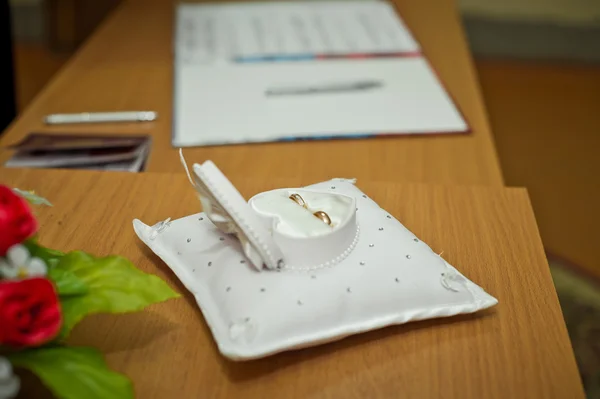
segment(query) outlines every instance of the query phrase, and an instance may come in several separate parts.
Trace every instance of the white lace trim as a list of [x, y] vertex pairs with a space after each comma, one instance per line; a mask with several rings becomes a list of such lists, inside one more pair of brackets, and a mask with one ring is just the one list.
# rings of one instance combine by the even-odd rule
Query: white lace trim
[[360, 228], [357, 223], [355, 236], [352, 242], [346, 250], [339, 255], [333, 259], [318, 265], [310, 266], [298, 266], [288, 265], [284, 266], [283, 270], [288, 271], [302, 272], [306, 272], [318, 270], [326, 268], [331, 267], [341, 262], [349, 256], [356, 246], [359, 240], [360, 232]]

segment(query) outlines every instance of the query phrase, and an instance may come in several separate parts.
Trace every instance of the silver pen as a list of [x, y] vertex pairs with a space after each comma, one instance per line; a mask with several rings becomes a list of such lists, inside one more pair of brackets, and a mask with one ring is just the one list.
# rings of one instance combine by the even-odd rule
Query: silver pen
[[153, 111], [128, 111], [124, 112], [98, 112], [63, 114], [52, 114], [45, 117], [43, 121], [47, 124], [66, 124], [89, 123], [100, 123], [123, 122], [136, 122], [153, 121], [157, 119], [157, 113]]
[[265, 91], [265, 96], [305, 95], [328, 93], [335, 93], [346, 92], [363, 91], [375, 89], [383, 87], [383, 83], [381, 81], [373, 80], [356, 80], [358, 81], [342, 82], [337, 82], [315, 85], [305, 85], [287, 86], [271, 88]]

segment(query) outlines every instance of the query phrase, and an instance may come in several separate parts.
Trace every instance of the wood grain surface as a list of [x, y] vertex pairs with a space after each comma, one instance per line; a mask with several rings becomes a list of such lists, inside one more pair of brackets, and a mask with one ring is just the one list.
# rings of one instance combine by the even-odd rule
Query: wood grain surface
[[15, 78], [18, 112], [24, 111], [26, 107], [35, 97], [56, 72], [59, 71], [68, 58], [66, 54], [59, 54], [50, 52], [44, 45], [36, 43], [32, 43], [14, 42], [15, 72]]
[[[259, 176], [263, 178], [300, 176], [318, 180], [334, 176], [353, 176], [370, 180], [502, 185], [502, 178], [474, 69], [454, 2], [450, 0], [395, 0], [396, 7], [422, 45], [424, 51], [472, 127], [472, 134], [422, 137], [393, 137], [372, 139], [260, 144], [196, 148], [188, 150], [193, 159], [213, 159], [228, 175]], [[172, 82], [173, 78], [172, 55], [174, 8], [171, 0], [126, 0], [106, 21], [45, 88], [0, 139], [0, 148], [16, 142], [31, 132], [78, 133], [150, 134], [154, 139], [147, 171], [182, 173], [175, 149], [171, 147]], [[157, 122], [142, 124], [112, 124], [45, 127], [42, 122], [43, 116], [52, 113], [133, 110], [156, 110], [161, 117]], [[11, 153], [5, 150], [0, 150], [0, 162], [4, 162]]]
[[492, 123], [495, 129], [497, 146], [502, 162], [507, 184], [527, 187], [533, 205], [544, 244], [549, 252], [582, 267], [600, 279], [600, 252], [597, 247], [600, 240], [600, 179], [598, 175], [600, 164], [598, 153], [600, 146], [600, 113], [594, 111], [600, 108], [600, 66], [518, 62], [480, 61], [478, 65]]
[[[41, 243], [62, 250], [82, 249], [99, 255], [120, 254], [132, 260], [139, 268], [162, 277], [183, 294], [182, 298], [153, 306], [141, 313], [118, 316], [101, 315], [85, 319], [75, 330], [70, 340], [71, 344], [96, 346], [105, 353], [111, 366], [132, 378], [139, 398], [360, 398], [583, 398], [583, 392], [567, 333], [526, 191], [522, 189], [481, 187], [457, 187], [417, 184], [391, 184], [358, 181], [359, 186], [437, 252], [444, 251], [443, 257], [500, 301], [495, 308], [473, 315], [411, 323], [354, 336], [323, 346], [285, 353], [257, 361], [237, 363], [226, 360], [219, 354], [201, 314], [194, 301], [165, 265], [136, 238], [131, 223], [134, 217], [149, 223], [199, 212], [200, 205], [186, 178], [180, 174], [130, 174], [71, 171], [0, 170], [1, 182], [23, 189], [32, 189], [53, 201], [54, 207], [37, 207]], [[232, 180], [246, 197], [267, 189], [316, 182], [303, 177], [251, 180], [235, 175]]]

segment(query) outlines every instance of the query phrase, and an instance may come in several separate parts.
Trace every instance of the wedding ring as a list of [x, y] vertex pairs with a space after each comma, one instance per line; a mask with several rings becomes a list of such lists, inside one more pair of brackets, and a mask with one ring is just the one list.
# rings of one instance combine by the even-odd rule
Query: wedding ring
[[303, 198], [299, 194], [295, 193], [289, 196], [290, 199], [295, 202], [299, 205], [305, 208], [307, 208], [307, 205]]
[[[313, 213], [313, 215], [318, 218], [326, 224], [331, 226], [332, 222], [329, 216], [326, 212], [322, 211], [317, 211]], [[299, 205], [306, 209], [308, 209], [308, 207], [302, 196], [296, 193], [289, 195], [289, 199], [290, 199], [295, 202]]]
[[332, 222], [329, 216], [326, 212], [322, 211], [318, 211], [313, 214], [315, 216], [324, 222], [325, 224], [330, 225], [331, 225]]

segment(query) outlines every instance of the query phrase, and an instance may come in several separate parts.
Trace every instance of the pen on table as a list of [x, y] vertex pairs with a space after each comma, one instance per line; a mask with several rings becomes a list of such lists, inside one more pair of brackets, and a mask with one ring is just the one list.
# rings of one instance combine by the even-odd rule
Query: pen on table
[[123, 122], [138, 122], [153, 121], [157, 119], [157, 113], [153, 111], [128, 111], [124, 112], [90, 112], [82, 113], [60, 114], [55, 114], [47, 115], [44, 119], [45, 124], [66, 124], [89, 123], [100, 123]]
[[280, 87], [268, 89], [265, 91], [265, 95], [270, 96], [295, 95], [301, 95], [327, 93], [333, 93], [359, 91], [364, 91], [383, 87], [383, 83], [381, 81], [371, 80], [359, 80], [357, 81], [332, 83], [317, 85], [312, 85]]

